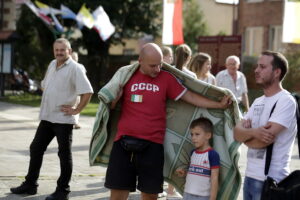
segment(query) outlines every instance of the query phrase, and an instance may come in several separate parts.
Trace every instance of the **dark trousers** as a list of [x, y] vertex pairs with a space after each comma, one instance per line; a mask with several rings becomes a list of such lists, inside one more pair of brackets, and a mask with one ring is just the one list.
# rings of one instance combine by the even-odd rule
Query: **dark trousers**
[[63, 124], [53, 123], [46, 121], [42, 120], [39, 125], [36, 132], [35, 136], [30, 146], [30, 161], [29, 166], [28, 173], [26, 177], [26, 182], [36, 186], [42, 164], [44, 153], [46, 151], [47, 147], [54, 137], [56, 137], [58, 144], [58, 154], [60, 161], [60, 165], [61, 171], [60, 176], [57, 182], [57, 190], [69, 192], [70, 190], [69, 183], [71, 178], [73, 165], [72, 160], [72, 154], [71, 150], [72, 140], [72, 136], [73, 124]]

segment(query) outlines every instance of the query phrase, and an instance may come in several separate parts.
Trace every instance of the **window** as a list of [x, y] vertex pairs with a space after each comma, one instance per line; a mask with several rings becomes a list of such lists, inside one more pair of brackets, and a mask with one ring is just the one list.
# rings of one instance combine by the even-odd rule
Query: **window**
[[283, 49], [282, 36], [282, 26], [270, 26], [269, 31], [269, 44], [268, 48], [273, 51], [281, 51], [282, 47]]
[[245, 33], [244, 47], [246, 55], [251, 56], [255, 56], [259, 55], [262, 51], [263, 47], [263, 27], [247, 27]]

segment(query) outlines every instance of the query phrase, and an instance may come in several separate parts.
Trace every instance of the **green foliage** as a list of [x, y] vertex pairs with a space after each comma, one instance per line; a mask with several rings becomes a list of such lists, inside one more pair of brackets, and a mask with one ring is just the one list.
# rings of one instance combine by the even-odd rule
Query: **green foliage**
[[226, 31], [220, 30], [222, 31], [218, 31], [220, 32], [216, 35], [221, 36], [226, 36], [227, 35]]
[[14, 68], [19, 68], [28, 71], [30, 76], [33, 76], [38, 79], [41, 79], [43, 75], [48, 62], [50, 61], [52, 52], [52, 42], [54, 39], [52, 34], [46, 27], [41, 20], [36, 17], [28, 7], [22, 6], [22, 10], [21, 14], [20, 19], [17, 23], [17, 40], [15, 44], [14, 55]]
[[79, 49], [85, 49], [88, 56], [82, 57], [81, 55], [79, 62], [83, 63], [85, 66], [94, 89], [96, 92], [100, 87], [100, 82], [104, 82], [109, 64], [109, 47], [113, 44], [122, 44], [126, 38], [136, 38], [145, 34], [157, 36], [161, 29], [161, 20], [160, 20], [162, 8], [162, 1], [158, 0], [115, 0], [105, 1], [83, 0], [42, 0], [42, 2], [52, 7], [59, 9], [61, 4], [66, 6], [77, 14], [84, 2], [91, 12], [101, 5], [109, 16], [112, 23], [116, 26], [116, 31], [110, 39], [104, 42], [100, 38], [98, 34], [95, 30], [84, 27], [81, 31], [83, 36], [79, 38], [72, 38], [70, 33], [76, 29], [76, 23], [74, 20], [62, 19], [58, 16], [59, 19], [67, 31], [63, 35], [59, 34], [52, 28], [48, 27], [37, 17], [31, 11], [27, 6], [23, 5], [20, 19], [17, 23], [17, 33], [19, 37], [15, 45], [15, 67], [23, 69], [28, 71], [30, 75], [37, 79], [41, 80], [51, 59], [53, 59], [52, 46], [54, 40], [58, 37], [64, 36], [71, 41], [72, 47], [76, 52]]
[[196, 0], [191, 0], [189, 1], [184, 1], [183, 15], [184, 21], [184, 37], [185, 43], [189, 45], [192, 49], [193, 51], [197, 51], [198, 48], [197, 39], [199, 36], [203, 36], [208, 35], [208, 29], [206, 24], [203, 19], [204, 17], [200, 7]]
[[289, 63], [289, 71], [284, 79], [283, 83], [283, 87], [290, 91], [291, 92], [300, 92], [300, 86], [299, 82], [300, 78], [300, 51], [298, 50], [294, 51], [291, 51], [286, 54], [287, 59]]

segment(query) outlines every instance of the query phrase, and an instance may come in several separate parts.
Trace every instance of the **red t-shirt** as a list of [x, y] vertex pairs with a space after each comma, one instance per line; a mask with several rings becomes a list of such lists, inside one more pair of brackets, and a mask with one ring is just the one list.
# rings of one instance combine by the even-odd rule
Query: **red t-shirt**
[[118, 129], [115, 141], [120, 139], [121, 135], [127, 135], [148, 140], [153, 142], [163, 144], [166, 126], [166, 102], [167, 98], [177, 100], [185, 93], [186, 89], [173, 75], [168, 72], [162, 70], [157, 77], [153, 78], [147, 75], [142, 74], [139, 70], [137, 70], [123, 88], [122, 105], [122, 110], [119, 122], [118, 123]]

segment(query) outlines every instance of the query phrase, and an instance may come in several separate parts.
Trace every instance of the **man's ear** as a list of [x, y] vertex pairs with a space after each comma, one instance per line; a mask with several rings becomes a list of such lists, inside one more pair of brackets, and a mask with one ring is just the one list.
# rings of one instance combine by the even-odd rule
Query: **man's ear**
[[282, 72], [283, 71], [279, 68], [277, 68], [273, 71], [275, 72], [275, 76], [278, 77], [279, 80]]

